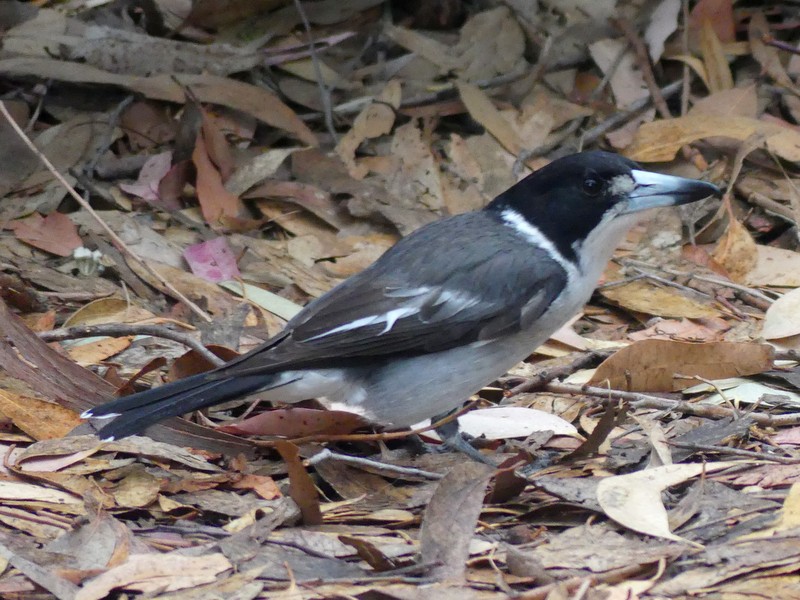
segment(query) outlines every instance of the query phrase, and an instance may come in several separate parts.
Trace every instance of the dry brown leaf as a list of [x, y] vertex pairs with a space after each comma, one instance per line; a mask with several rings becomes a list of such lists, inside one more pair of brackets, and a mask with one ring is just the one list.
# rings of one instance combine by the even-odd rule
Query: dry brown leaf
[[709, 22], [714, 29], [719, 40], [727, 43], [734, 42], [736, 38], [736, 25], [733, 13], [732, 0], [699, 0], [690, 13], [690, 27], [693, 31], [701, 28], [705, 22]]
[[704, 20], [702, 24], [700, 37], [702, 53], [711, 93], [714, 93], [733, 88], [733, 78], [723, 48], [710, 20]]
[[741, 282], [745, 280], [748, 273], [757, 265], [757, 248], [754, 240], [745, 227], [735, 219], [730, 219], [728, 228], [725, 234], [720, 240], [712, 255], [715, 261], [722, 266], [734, 281]]
[[175, 553], [167, 554], [141, 554], [131, 555], [124, 563], [109, 570], [86, 583], [76, 595], [74, 600], [99, 600], [106, 597], [113, 589], [122, 589], [159, 594], [213, 582], [219, 574], [234, 567], [221, 553], [209, 554], [201, 556], [185, 556]]
[[109, 337], [92, 340], [82, 340], [81, 343], [70, 345], [67, 349], [67, 353], [71, 359], [81, 366], [86, 367], [96, 365], [128, 348], [135, 338], [135, 336], [122, 336], [113, 338]]
[[485, 92], [476, 86], [459, 80], [457, 86], [460, 96], [471, 116], [488, 130], [501, 144], [507, 151], [516, 156], [526, 146], [512, 126], [502, 115]]
[[358, 148], [365, 140], [379, 137], [390, 132], [395, 122], [395, 114], [400, 105], [402, 91], [399, 80], [391, 80], [374, 100], [360, 112], [354, 121], [352, 127], [340, 140], [336, 147], [335, 151], [345, 164], [351, 176], [357, 179], [363, 179], [368, 173], [368, 167], [356, 159], [355, 155]]
[[62, 327], [86, 326], [110, 323], [135, 323], [156, 317], [153, 313], [122, 298], [116, 297], [109, 297], [92, 301], [84, 305], [67, 318]]
[[18, 395], [4, 390], [0, 390], [0, 413], [11, 419], [16, 426], [36, 440], [60, 438], [66, 435], [74, 428], [83, 422], [76, 413], [66, 408], [54, 403], [44, 401], [37, 398]]
[[159, 478], [149, 473], [140, 465], [136, 465], [136, 467], [123, 478], [115, 487], [111, 492], [118, 506], [125, 508], [143, 508], [151, 504], [157, 499], [161, 489], [163, 481]]
[[328, 435], [347, 434], [360, 427], [367, 425], [368, 421], [351, 412], [331, 410], [321, 410], [299, 407], [292, 407], [283, 409], [270, 410], [248, 418], [241, 422], [222, 426], [217, 429], [229, 433], [251, 435], [260, 435], [279, 436], [287, 438], [296, 438], [311, 435]]
[[612, 355], [599, 366], [590, 380], [590, 384], [626, 391], [655, 392], [670, 392], [682, 390], [697, 383], [695, 376], [713, 380], [761, 373], [770, 369], [772, 365], [772, 347], [764, 344], [721, 342], [696, 344], [683, 342], [651, 339], [636, 342]]
[[689, 116], [701, 115], [726, 116], [741, 116], [755, 119], [758, 115], [758, 96], [755, 84], [743, 87], [739, 87], [710, 94], [697, 100], [688, 112]]
[[316, 136], [292, 110], [267, 89], [231, 79], [209, 74], [192, 75], [186, 74], [179, 76], [179, 83], [170, 75], [159, 75], [152, 77], [136, 77], [109, 73], [88, 65], [47, 58], [27, 57], [17, 57], [0, 60], [0, 73], [30, 76], [34, 75], [47, 79], [123, 87], [140, 93], [149, 98], [179, 103], [185, 103], [184, 87], [189, 87], [200, 102], [218, 104], [242, 111], [269, 125], [287, 131], [306, 144], [312, 146], [319, 145]]
[[800, 253], [794, 251], [768, 246], [757, 245], [755, 266], [746, 274], [744, 281], [746, 285], [754, 287], [770, 286], [781, 287], [800, 287]]
[[722, 318], [716, 318], [706, 318], [694, 321], [689, 319], [673, 320], [659, 320], [649, 328], [629, 334], [628, 338], [633, 341], [638, 341], [646, 339], [661, 339], [688, 342], [705, 342], [720, 341], [725, 331], [729, 330], [732, 326]]
[[192, 159], [195, 166], [197, 175], [196, 186], [198, 199], [205, 221], [212, 226], [219, 226], [225, 217], [234, 219], [243, 213], [244, 208], [238, 196], [227, 191], [223, 184], [222, 176], [210, 159], [204, 138], [204, 134], [199, 134], [196, 139], [195, 149], [192, 155]]
[[476, 524], [480, 513], [486, 488], [494, 472], [492, 467], [473, 461], [462, 461], [449, 471], [439, 483], [425, 510], [420, 532], [421, 558], [424, 563], [436, 565], [432, 574], [436, 579], [457, 582], [464, 581], [470, 542], [473, 538]]
[[18, 239], [32, 246], [59, 256], [70, 256], [75, 249], [81, 247], [83, 243], [77, 231], [77, 227], [67, 215], [56, 211], [44, 217], [36, 213], [27, 218], [12, 222], [8, 225], [14, 232]]
[[642, 124], [632, 143], [625, 151], [625, 155], [634, 160], [644, 162], [671, 161], [683, 145], [702, 139], [718, 136], [744, 141], [754, 135], [763, 135], [766, 141], [767, 148], [779, 156], [791, 161], [800, 161], [800, 132], [788, 127], [769, 122], [743, 117], [728, 117], [705, 115], [696, 115]]
[[322, 521], [319, 496], [314, 482], [300, 460], [299, 449], [296, 445], [290, 442], [279, 440], [273, 443], [286, 464], [290, 481], [289, 494], [299, 507], [305, 525], [319, 525]]
[[702, 303], [689, 297], [677, 289], [657, 285], [648, 281], [632, 281], [624, 285], [602, 288], [599, 292], [606, 298], [627, 309], [651, 315], [672, 318], [705, 318], [719, 316], [721, 312], [707, 303]]

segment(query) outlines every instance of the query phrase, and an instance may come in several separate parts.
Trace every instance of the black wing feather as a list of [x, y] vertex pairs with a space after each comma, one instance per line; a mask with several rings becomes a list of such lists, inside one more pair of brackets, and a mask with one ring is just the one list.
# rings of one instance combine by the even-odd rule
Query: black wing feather
[[[343, 283], [331, 292], [311, 303], [290, 322], [280, 336], [216, 371], [212, 377], [265, 373], [320, 365], [331, 366], [369, 357], [387, 357], [398, 354], [422, 354], [440, 351], [477, 341], [486, 340], [517, 331], [527, 322], [544, 312], [566, 283], [567, 276], [562, 266], [547, 254], [516, 235], [509, 236], [509, 226], [486, 217], [486, 213], [469, 213], [421, 229], [394, 246], [377, 263]], [[330, 333], [330, 331], [361, 319], [390, 312], [404, 306], [418, 306], [414, 314], [399, 317], [388, 330], [385, 321]], [[454, 271], [449, 264], [454, 255], [470, 261]], [[421, 256], [417, 250], [427, 246], [429, 253]], [[420, 285], [419, 281], [426, 281], [425, 291]]]

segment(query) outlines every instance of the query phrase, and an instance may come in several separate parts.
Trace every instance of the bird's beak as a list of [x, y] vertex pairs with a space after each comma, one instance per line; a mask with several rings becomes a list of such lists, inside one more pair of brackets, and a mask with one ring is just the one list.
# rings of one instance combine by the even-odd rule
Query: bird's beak
[[681, 205], [697, 201], [712, 196], [721, 197], [722, 193], [718, 187], [708, 182], [638, 170], [632, 170], [631, 175], [634, 181], [635, 187], [629, 194], [626, 214], [654, 208]]

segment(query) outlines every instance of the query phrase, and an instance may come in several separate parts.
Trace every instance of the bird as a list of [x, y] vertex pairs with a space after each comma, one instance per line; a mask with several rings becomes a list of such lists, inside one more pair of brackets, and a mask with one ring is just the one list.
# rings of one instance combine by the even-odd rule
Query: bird
[[[373, 264], [306, 305], [281, 332], [254, 349], [213, 370], [119, 398], [83, 412], [83, 419], [112, 419], [97, 432], [100, 439], [113, 440], [139, 433], [161, 420], [257, 393], [264, 400], [288, 404], [315, 398], [328, 408], [352, 411], [377, 424], [401, 428], [447, 415], [460, 408], [469, 397], [527, 357], [581, 309], [591, 296], [608, 261], [628, 230], [650, 209], [686, 204], [722, 194], [712, 183], [648, 171], [624, 156], [597, 150], [562, 157], [533, 172], [492, 200], [483, 209], [440, 219], [422, 227], [398, 241]], [[445, 445], [486, 463], [485, 457], [465, 440], [454, 421], [438, 430]]]

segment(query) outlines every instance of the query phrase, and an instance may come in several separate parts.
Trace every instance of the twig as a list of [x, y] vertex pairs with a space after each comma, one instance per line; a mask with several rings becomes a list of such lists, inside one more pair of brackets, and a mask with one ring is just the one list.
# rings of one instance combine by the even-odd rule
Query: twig
[[326, 448], [305, 461], [305, 466], [313, 466], [327, 460], [334, 460], [342, 463], [359, 467], [369, 472], [375, 473], [379, 475], [392, 475], [400, 477], [410, 477], [415, 479], [432, 480], [440, 480], [444, 475], [415, 468], [389, 464], [362, 457], [358, 457], [335, 453]]
[[752, 203], [765, 209], [788, 221], [795, 226], [800, 226], [795, 212], [792, 208], [774, 200], [759, 192], [753, 192], [748, 195], [747, 200]]
[[[415, 96], [403, 100], [400, 105], [400, 109], [414, 107], [456, 97], [455, 83], [450, 83], [445, 87], [435, 92]], [[527, 69], [517, 67], [517, 69], [490, 79], [475, 81], [474, 85], [482, 89], [488, 89], [517, 81], [527, 74]], [[367, 96], [332, 107], [336, 115], [346, 115], [357, 114], [368, 104], [374, 101], [374, 96]], [[299, 116], [305, 121], [312, 121], [319, 118], [320, 113], [310, 113]]]
[[113, 134], [121, 117], [122, 112], [134, 101], [135, 96], [132, 94], [125, 97], [108, 115], [106, 131], [104, 138], [103, 143], [99, 144], [94, 154], [84, 166], [82, 172], [88, 175], [94, 171], [98, 162], [109, 148], [113, 142]]
[[[549, 383], [546, 388], [548, 392], [579, 395], [591, 395], [603, 398], [603, 403], [616, 400], [628, 400], [633, 408], [645, 408], [674, 411], [691, 415], [715, 419], [729, 418], [734, 419], [739, 416], [733, 410], [717, 406], [697, 404], [685, 401], [662, 398], [634, 392], [626, 392], [588, 385], [584, 386], [560, 383]], [[776, 427], [800, 424], [800, 412], [774, 416], [761, 414], [748, 413], [755, 423], [762, 426]]]
[[658, 276], [639, 267], [631, 265], [634, 270], [646, 278], [666, 286], [673, 287], [680, 290], [685, 291], [691, 294], [697, 294], [713, 300], [713, 296], [712, 295], [678, 283], [674, 281]]
[[765, 44], [786, 52], [797, 55], [800, 55], [800, 50], [794, 46], [788, 43], [776, 39], [770, 35], [762, 35], [762, 42]]
[[760, 292], [751, 288], [732, 282], [710, 276], [697, 274], [678, 270], [667, 267], [655, 265], [633, 259], [622, 259], [619, 264], [629, 265], [635, 268], [637, 266], [659, 270], [677, 276], [683, 276], [743, 292], [772, 304], [774, 300]]
[[633, 48], [640, 71], [656, 108], [663, 119], [671, 119], [672, 117], [666, 102], [657, 85], [652, 69], [647, 49], [638, 33], [628, 19], [622, 17], [612, 20], [615, 25], [621, 31]]
[[[586, 132], [582, 137], [584, 145], [591, 144], [611, 129], [620, 126], [628, 120], [640, 112], [649, 107], [653, 99], [649, 96], [632, 102], [627, 111], [618, 112], [596, 126]], [[683, 82], [679, 80], [671, 83], [660, 89], [661, 96], [665, 98], [669, 98], [681, 89]]]
[[137, 262], [145, 270], [165, 287], [174, 297], [188, 306], [194, 313], [207, 322], [211, 322], [211, 317], [197, 305], [175, 288], [172, 284], [153, 269], [133, 252], [127, 245], [101, 218], [86, 200], [80, 196], [48, 159], [33, 143], [25, 133], [10, 116], [4, 102], [0, 101], [0, 112], [9, 122], [17, 134], [30, 149], [42, 162], [48, 170], [64, 187], [73, 198], [92, 216], [108, 235], [117, 248]]
[[569, 364], [544, 370], [509, 390], [508, 395], [509, 398], [519, 394], [539, 389], [556, 379], [569, 375], [587, 366], [596, 360], [606, 357], [612, 353], [611, 351], [592, 351], [583, 354]]
[[[517, 169], [517, 164], [534, 157], [547, 155], [557, 148], [561, 147], [564, 142], [570, 137], [584, 124], [586, 117], [578, 117], [561, 129], [551, 141], [518, 157], [513, 169]], [[600, 96], [607, 86], [621, 63], [628, 49], [627, 43], [616, 55], [611, 65], [598, 85], [591, 93], [588, 98], [586, 103], [590, 104], [596, 100]], [[583, 145], [583, 135], [581, 138], [581, 145]]]
[[309, 51], [311, 57], [316, 79], [320, 92], [321, 100], [323, 107], [326, 127], [334, 142], [338, 144], [338, 136], [336, 132], [333, 120], [333, 112], [330, 91], [324, 79], [316, 49], [315, 41], [312, 33], [310, 24], [302, 4], [301, 0], [294, 0], [295, 7], [302, 21], [303, 25], [308, 37]]
[[775, 360], [787, 360], [800, 361], [800, 351], [792, 349], [786, 350], [777, 351], [774, 356]]
[[[687, 57], [690, 53], [689, 46], [689, 20], [690, 16], [688, 0], [682, 0], [682, 27], [681, 36], [682, 54]], [[688, 63], [683, 62], [683, 68], [682, 79], [683, 85], [681, 93], [681, 116], [685, 116], [688, 112], [690, 91], [690, 82], [691, 70]]]
[[723, 446], [699, 444], [695, 443], [688, 443], [666, 440], [669, 445], [690, 450], [709, 452], [713, 452], [724, 455], [739, 456], [784, 464], [796, 464], [800, 463], [800, 457], [791, 457], [779, 456], [753, 451]]
[[160, 325], [119, 323], [109, 323], [106, 324], [78, 326], [37, 333], [39, 338], [46, 342], [52, 342], [98, 336], [108, 336], [115, 337], [140, 335], [158, 337], [171, 340], [182, 344], [193, 350], [217, 368], [226, 363], [210, 351], [198, 340], [190, 335], [175, 331]]

